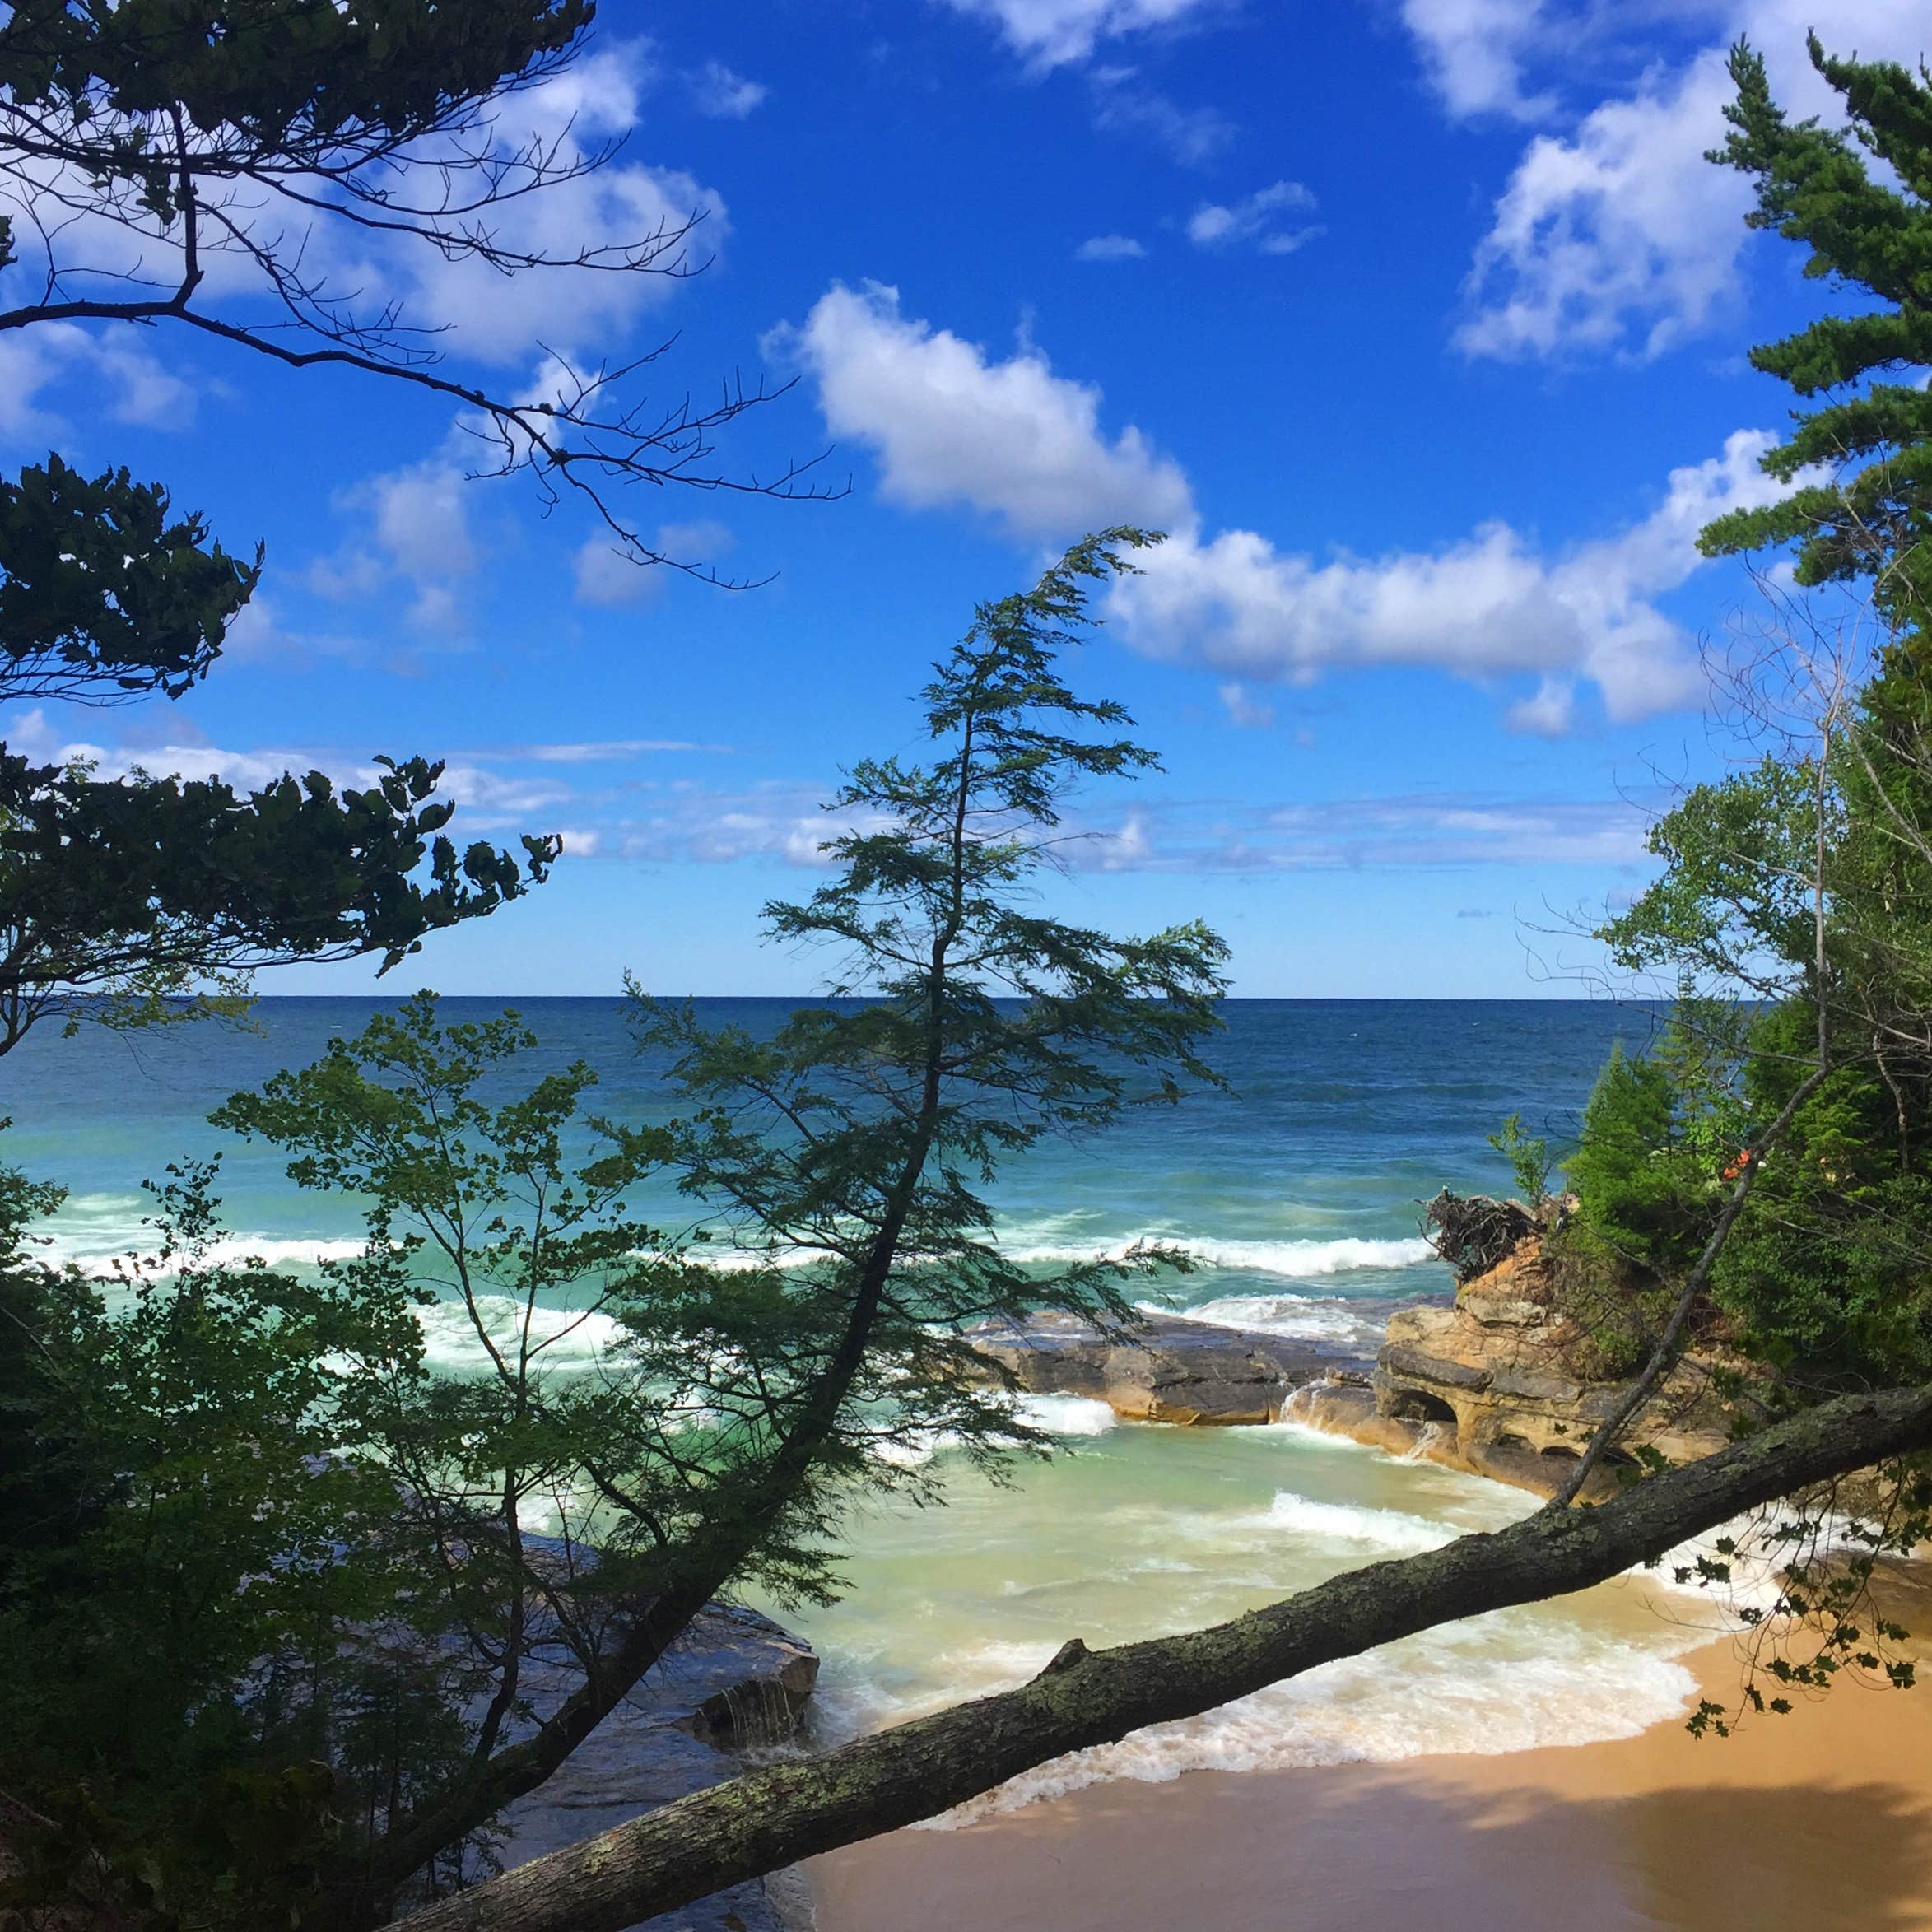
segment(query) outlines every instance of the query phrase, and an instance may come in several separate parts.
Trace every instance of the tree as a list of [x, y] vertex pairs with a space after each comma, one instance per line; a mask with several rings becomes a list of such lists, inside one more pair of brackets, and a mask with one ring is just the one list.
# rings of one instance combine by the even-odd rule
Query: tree
[[[1215, 1077], [1199, 1056], [1222, 989], [1220, 943], [1198, 926], [1122, 940], [1049, 916], [1034, 892], [1067, 837], [1060, 816], [1082, 784], [1148, 768], [1120, 705], [1077, 697], [1055, 659], [1086, 626], [1092, 588], [1124, 569], [1143, 533], [1115, 529], [1078, 544], [1030, 591], [984, 605], [925, 692], [931, 764], [862, 763], [836, 803], [828, 880], [808, 903], [767, 908], [775, 937], [836, 950], [833, 1003], [803, 1009], [763, 1041], [637, 998], [637, 1024], [690, 1110], [669, 1128], [631, 1130], [584, 1114], [593, 1074], [578, 1065], [513, 1084], [535, 1041], [517, 1021], [445, 1026], [426, 995], [218, 1111], [216, 1123], [284, 1150], [294, 1181], [367, 1203], [367, 1250], [302, 1280], [196, 1261], [211, 1222], [206, 1176], [170, 1208], [193, 1232], [123, 1323], [87, 1284], [62, 1278], [40, 1329], [52, 1365], [37, 1413], [77, 1419], [109, 1483], [78, 1540], [79, 1574], [29, 1562], [6, 1608], [17, 1627], [62, 1619], [66, 1588], [87, 1594], [72, 1627], [93, 1650], [154, 1601], [221, 1599], [235, 1636], [173, 1667], [143, 1706], [156, 1750], [117, 1750], [114, 1698], [82, 1711], [57, 1670], [0, 1725], [0, 1762], [57, 1823], [58, 1767], [84, 1757], [114, 1804], [115, 1833], [73, 1828], [87, 1847], [156, 1869], [214, 1921], [276, 1897], [325, 1924], [361, 1925], [473, 1877], [493, 1817], [552, 1776], [723, 1589], [752, 1580], [793, 1598], [836, 1589], [836, 1524], [858, 1487], [933, 1488], [903, 1448], [942, 1437], [989, 1469], [1047, 1441], [1020, 1418], [972, 1329], [1050, 1306], [1110, 1323], [1131, 1319], [1122, 1284], [1166, 1259], [1158, 1250], [1039, 1273], [999, 1251], [982, 1190], [1006, 1156], [1046, 1136], [1099, 1132], [1129, 1105], [1166, 1104]], [[288, 1855], [272, 1871], [207, 1843], [208, 1795], [235, 1781], [294, 1807]], [[655, 1175], [675, 1180], [728, 1259], [638, 1221], [626, 1203]], [[409, 1316], [439, 1294], [461, 1315], [479, 1363], [473, 1376], [434, 1372]], [[595, 1373], [552, 1372], [560, 1339], [603, 1337]], [[161, 1506], [182, 1540], [130, 1548], [129, 1525]], [[243, 1587], [267, 1560], [292, 1596]], [[313, 1370], [272, 1404], [259, 1380]]]
[[[1732, 132], [1711, 157], [1754, 177], [1758, 203], [1748, 222], [1809, 247], [1804, 273], [1855, 290], [1872, 305], [1863, 313], [1829, 314], [1781, 341], [1753, 349], [1750, 361], [1808, 398], [1844, 392], [1796, 415], [1795, 430], [1762, 460], [1770, 476], [1799, 486], [1774, 504], [1718, 518], [1700, 538], [1705, 553], [1717, 556], [1789, 544], [1795, 550], [1797, 582], [1807, 585], [1867, 580], [1883, 612], [1917, 622], [1932, 589], [1932, 398], [1920, 383], [1892, 379], [1932, 363], [1932, 84], [1897, 63], [1832, 58], [1813, 34], [1807, 38], [1813, 65], [1843, 100], [1851, 123], [1846, 130], [1789, 119], [1772, 98], [1762, 56], [1740, 41], [1729, 61], [1736, 96], [1725, 110]], [[1899, 185], [1874, 177], [1864, 156], [1882, 162]]]
[[[31, 0], [0, 21], [0, 332], [136, 328], [304, 369], [340, 369], [440, 397], [482, 440], [490, 474], [528, 473], [548, 505], [565, 493], [585, 506], [632, 562], [710, 570], [659, 553], [621, 514], [620, 485], [635, 483], [812, 496], [797, 464], [770, 478], [734, 475], [713, 461], [716, 436], [768, 394], [729, 384], [714, 403], [651, 399], [640, 387], [662, 347], [620, 367], [570, 368], [553, 355], [532, 390], [504, 396], [449, 371], [441, 348], [450, 317], [404, 300], [415, 272], [595, 279], [693, 275], [702, 208], [638, 221], [621, 193], [581, 207], [619, 151], [587, 140], [538, 95], [580, 58], [595, 9], [585, 0], [231, 0], [189, 14], [165, 0], [101, 9]], [[292, 775], [257, 793], [135, 773], [119, 779], [0, 752], [0, 1053], [49, 1013], [131, 1025], [182, 1016], [237, 996], [256, 967], [375, 954], [386, 971], [435, 931], [491, 911], [544, 878], [556, 842], [525, 839], [521, 854], [450, 844], [433, 761], [379, 758], [359, 785]], [[85, 477], [55, 454], [0, 486], [0, 702], [50, 698], [91, 705], [183, 696], [209, 673], [263, 566], [225, 552], [199, 516], [176, 514], [165, 490], [118, 469]]]
[[[258, 1902], [300, 1889], [328, 1843], [333, 1781], [317, 1762], [338, 1747], [353, 1771], [368, 1728], [356, 1722], [398, 1669], [408, 1609], [384, 1629], [375, 1616], [401, 1597], [393, 1487], [380, 1464], [362, 1453], [419, 1367], [422, 1338], [407, 1294], [329, 1276], [302, 1283], [255, 1264], [216, 1265], [210, 1171], [182, 1171], [156, 1193], [161, 1250], [105, 1285], [36, 1264], [17, 1244], [1, 1280], [11, 1338], [4, 1414], [11, 1506], [0, 1550], [0, 1632], [39, 1663], [0, 1712], [0, 1760], [6, 1764], [11, 1905], [94, 1901], [112, 1922], [236, 1922]], [[403, 1780], [449, 1743], [418, 1707], [396, 1769]]]
[[632, 561], [707, 570], [659, 554], [621, 511], [617, 486], [636, 482], [772, 494], [800, 494], [798, 465], [770, 480], [735, 477], [712, 464], [715, 435], [768, 395], [729, 383], [715, 403], [653, 400], [636, 386], [669, 344], [619, 366], [574, 369], [552, 355], [533, 395], [500, 394], [447, 371], [438, 341], [449, 318], [411, 313], [402, 291], [419, 262], [480, 271], [486, 281], [534, 272], [594, 277], [691, 276], [702, 207], [642, 221], [619, 196], [570, 218], [565, 207], [617, 157], [614, 144], [585, 145], [567, 116], [525, 109], [525, 99], [576, 61], [596, 12], [589, 0], [227, 0], [190, 13], [161, 0], [101, 9], [29, 0], [0, 25], [0, 266], [12, 300], [0, 310], [0, 333], [50, 324], [130, 324], [209, 339], [291, 367], [338, 367], [409, 384], [445, 400], [485, 436], [493, 473], [528, 473], [549, 500], [566, 491], [586, 504]]
[[[1059, 1753], [1203, 1710], [1315, 1665], [1462, 1616], [1581, 1588], [1748, 1510], [1765, 1509], [1785, 1561], [1780, 1614], [1813, 1629], [1813, 1653], [1760, 1652], [1772, 1680], [1818, 1685], [1855, 1666], [1907, 1684], [1910, 1666], [1880, 1654], [1894, 1627], [1865, 1616], [1861, 1596], [1878, 1552], [1909, 1550], [1931, 1529], [1924, 1459], [1932, 1444], [1922, 1173], [1932, 1096], [1926, 910], [1932, 883], [1923, 517], [1932, 420], [1917, 389], [1885, 385], [1810, 415], [1766, 466], [1804, 486], [1772, 510], [1720, 519], [1704, 537], [1711, 552], [1794, 543], [1804, 584], [1871, 580], [1888, 643], [1869, 671], [1853, 650], [1821, 649], [1805, 605], [1780, 603], [1791, 621], [1753, 667], [1751, 728], [1772, 733], [1771, 754], [1728, 780], [1692, 791], [1653, 831], [1661, 878], [1603, 933], [1622, 966], [1682, 989], [1679, 1036], [1650, 1063], [1619, 1065], [1594, 1109], [1601, 1136], [1568, 1170], [1618, 1231], [1641, 1236], [1649, 1264], [1648, 1359], [1560, 1497], [1516, 1527], [1354, 1572], [1224, 1626], [1095, 1654], [1073, 1639], [1032, 1683], [867, 1738], [814, 1762], [757, 1771], [411, 1916], [408, 1932], [610, 1932], [749, 1874], [930, 1815]], [[1902, 69], [1829, 61], [1813, 56], [1848, 100], [1861, 139], [1906, 184], [1903, 194], [1874, 185], [1847, 137], [1782, 120], [1754, 54], [1738, 49], [1731, 161], [1760, 175], [1760, 223], [1813, 244], [1815, 270], [1864, 284], [1884, 305], [1878, 315], [1832, 319], [1754, 358], [1808, 393], [1897, 364], [1925, 366], [1928, 90]], [[1676, 1470], [1644, 1473], [1602, 1506], [1576, 1506], [1581, 1479], [1713, 1309], [1776, 1377], [1781, 1410], [1730, 1449]], [[1816, 1541], [1839, 1478], [1876, 1466], [1854, 1555], [1817, 1562]], [[1661, 1189], [1638, 1172], [1638, 1146], [1673, 1168]], [[1684, 1567], [1715, 1586], [1729, 1574], [1722, 1556]], [[1846, 464], [1835, 485], [1812, 490], [1809, 464]], [[1723, 1714], [1706, 1707], [1692, 1728], [1723, 1729]], [[1741, 1122], [1748, 1145], [1722, 1148]]]
[[[1065, 799], [1082, 782], [1148, 768], [1153, 754], [1110, 731], [1128, 721], [1117, 703], [1080, 700], [1062, 680], [1054, 657], [1085, 624], [1091, 585], [1120, 572], [1144, 533], [1115, 528], [1076, 544], [1031, 590], [984, 606], [926, 690], [925, 731], [940, 752], [931, 766], [863, 762], [835, 802], [860, 824], [827, 841], [835, 876], [807, 903], [766, 908], [774, 938], [837, 947], [844, 963], [831, 993], [867, 996], [857, 1012], [820, 1006], [794, 1015], [769, 1044], [699, 1029], [689, 1015], [639, 1001], [644, 1037], [678, 1052], [673, 1080], [698, 1110], [674, 1134], [670, 1158], [683, 1186], [755, 1254], [774, 1264], [803, 1249], [817, 1264], [766, 1276], [789, 1327], [790, 1362], [750, 1418], [746, 1462], [686, 1539], [668, 1538], [651, 1592], [640, 1595], [602, 1672], [374, 1855], [378, 1885], [412, 1871], [432, 1850], [547, 1777], [701, 1609], [774, 1537], [822, 1522], [826, 1478], [854, 1473], [882, 1411], [896, 1427], [945, 1431], [975, 1455], [1034, 1438], [972, 1379], [985, 1367], [961, 1328], [1044, 1305], [1120, 1317], [1126, 1311], [1110, 1283], [1162, 1258], [1082, 1266], [1043, 1282], [999, 1254], [979, 1193], [1003, 1156], [1047, 1134], [1097, 1131], [1132, 1098], [1177, 1099], [1181, 1079], [1211, 1080], [1195, 1045], [1215, 1025], [1222, 943], [1198, 927], [1123, 942], [1045, 916], [1030, 906], [1030, 881], [1050, 860]], [[1141, 1097], [1128, 1084], [1135, 1068], [1154, 1079]]]
[[127, 702], [151, 695], [182, 696], [212, 668], [226, 631], [258, 584], [262, 558], [244, 565], [225, 553], [198, 515], [172, 519], [169, 495], [160, 487], [134, 483], [124, 469], [87, 480], [53, 454], [44, 466], [30, 466], [16, 482], [0, 482], [0, 704], [58, 699], [93, 704]]
[[[1720, 518], [1700, 538], [1707, 555], [1784, 547], [1794, 552], [1796, 593], [1760, 571], [1763, 619], [1723, 679], [1743, 738], [1771, 749], [1726, 780], [1693, 788], [1651, 832], [1663, 876], [1600, 933], [1621, 967], [1674, 978], [1681, 990], [1678, 1040], [1702, 1040], [1694, 1055], [1646, 1070], [1666, 1129], [1705, 1126], [1648, 1175], [1608, 1146], [1595, 1155], [1596, 1220], [1619, 1222], [1626, 1253], [1674, 1290], [1632, 1395], [1598, 1430], [1569, 1493], [1682, 1350], [1701, 1310], [1771, 1375], [1771, 1399], [1801, 1403], [1842, 1388], [1922, 1377], [1932, 1360], [1922, 1220], [1931, 1182], [1918, 1148], [1932, 1082], [1931, 765], [1928, 765], [1927, 522], [1932, 426], [1920, 384], [1874, 380], [1932, 362], [1924, 263], [1932, 86], [1901, 67], [1828, 57], [1814, 35], [1810, 58], [1846, 103], [1848, 130], [1790, 122], [1771, 97], [1761, 58], [1742, 43], [1732, 53], [1731, 136], [1711, 157], [1754, 176], [1759, 204], [1750, 222], [1809, 246], [1807, 274], [1853, 286], [1874, 301], [1869, 313], [1828, 316], [1752, 356], [1807, 398], [1840, 392], [1808, 412], [1762, 463], [1790, 489], [1773, 505]], [[1894, 170], [1900, 189], [1873, 179], [1860, 148]]]
[[[1636, 1485], [1599, 1508], [1550, 1507], [1501, 1532], [1465, 1536], [1436, 1552], [1366, 1566], [1223, 1625], [1093, 1652], [1073, 1638], [1031, 1683], [878, 1733], [810, 1761], [758, 1770], [514, 1870], [398, 1921], [403, 1932], [615, 1932], [750, 1876], [932, 1816], [1064, 1753], [1115, 1741], [1140, 1727], [1196, 1714], [1329, 1662], [1465, 1616], [1569, 1593], [1656, 1559], [1681, 1539], [1857, 1467], [1932, 1446], [1932, 1390], [1920, 1388], [1838, 1399], [1713, 1456]], [[1925, 1533], [1924, 1498], [1896, 1527], [1902, 1536]]]
[[41, 766], [0, 749], [0, 1054], [49, 1014], [123, 1026], [150, 1024], [204, 1011], [209, 984], [230, 998], [245, 994], [248, 975], [268, 966], [376, 955], [384, 971], [419, 949], [426, 935], [491, 912], [542, 880], [559, 848], [555, 839], [525, 836], [524, 863], [483, 841], [460, 851], [441, 831], [454, 807], [435, 795], [441, 763], [378, 758], [376, 783], [340, 789], [323, 773], [289, 775], [249, 794], [213, 779], [99, 779], [86, 768]]
[[[1731, 1448], [1674, 1470], [1641, 1468], [1609, 1502], [1579, 1507], [1576, 1481], [1525, 1522], [1418, 1557], [1372, 1565], [1213, 1628], [1092, 1652], [1074, 1635], [1031, 1683], [882, 1731], [808, 1762], [761, 1769], [405, 1917], [405, 1932], [612, 1932], [753, 1874], [936, 1814], [1053, 1757], [1203, 1711], [1321, 1664], [1465, 1616], [1566, 1594], [1641, 1564], [1673, 1562], [1678, 1578], [1724, 1589], [1738, 1545], [1728, 1534], [1712, 1556], [1670, 1556], [1678, 1543], [1751, 1513], [1781, 1573], [1776, 1609], [1743, 1613], [1754, 1643], [1743, 1700], [1753, 1710], [1789, 1710], [1788, 1688], [1825, 1688], [1847, 1670], [1906, 1688], [1914, 1670], [1888, 1648], [1904, 1634], [1869, 1597], [1879, 1561], [1914, 1551], [1932, 1531], [1932, 1359], [1928, 1358], [1923, 1206], [1916, 1194], [1872, 1194], [1871, 1168], [1899, 1162], [1881, 1059], [1905, 1085], [1906, 1141], [1920, 1161], [1928, 1088], [1905, 1048], [1927, 1031], [1919, 969], [1896, 952], [1884, 893], [1925, 892], [1923, 825], [1891, 814], [1925, 768], [1885, 760], [1917, 739], [1883, 725], [1914, 708], [1883, 689], [1848, 712], [1838, 666], [1819, 662], [1793, 681], [1831, 698], [1804, 713], [1817, 735], [1687, 799], [1655, 829], [1663, 874], [1604, 933], [1634, 971], [1664, 971], [1683, 987], [1678, 1035], [1648, 1061], [1617, 1060], [1607, 1073], [1570, 1171], [1598, 1226], [1645, 1256], [1642, 1371], [1589, 1446], [1593, 1464], [1714, 1312], [1772, 1381], [1770, 1404]], [[1801, 1241], [1790, 1265], [1803, 1292], [1766, 1265], [1764, 1242]], [[1728, 1729], [1729, 1710], [1706, 1702], [1689, 1720], [1699, 1734]], [[1751, 1159], [1719, 1151], [1739, 1120], [1749, 1122]]]

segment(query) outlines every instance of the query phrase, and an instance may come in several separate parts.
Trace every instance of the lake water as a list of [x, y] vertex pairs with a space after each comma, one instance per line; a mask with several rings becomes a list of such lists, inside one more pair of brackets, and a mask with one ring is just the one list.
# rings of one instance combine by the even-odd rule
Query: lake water
[[[1655, 1024], [1650, 1011], [1590, 1002], [1231, 1002], [1211, 1055], [1232, 1086], [1169, 1108], [1138, 1109], [1101, 1140], [1039, 1148], [1013, 1163], [994, 1192], [1002, 1242], [1042, 1262], [1157, 1236], [1186, 1247], [1202, 1265], [1172, 1285], [1171, 1304], [1208, 1320], [1371, 1347], [1391, 1306], [1452, 1286], [1417, 1233], [1420, 1203], [1437, 1190], [1506, 1188], [1508, 1174], [1483, 1140], [1510, 1111], [1561, 1142], [1613, 1040], [1642, 1045]], [[956, 1471], [943, 1510], [870, 1505], [852, 1522], [846, 1597], [831, 1608], [784, 1612], [826, 1656], [820, 1725], [831, 1737], [1022, 1680], [1074, 1634], [1094, 1646], [1231, 1616], [1352, 1566], [1508, 1521], [1532, 1506], [1515, 1492], [1321, 1436], [1295, 1426], [1203, 1432], [1116, 1423], [1101, 1404], [1059, 1399], [1036, 1406], [1068, 1453], [1003, 1488]], [[1259, 1767], [1521, 1746], [1627, 1734], [1678, 1711], [1693, 1688], [1680, 1655], [1711, 1632], [1717, 1607], [1640, 1577], [1561, 1604], [1502, 1613], [1445, 1629], [1037, 1774], [985, 1803], [1003, 1804], [1100, 1776], [1167, 1776], [1191, 1766]], [[184, 1156], [222, 1152], [222, 1194], [236, 1248], [298, 1264], [356, 1236], [354, 1204], [296, 1192], [264, 1151], [226, 1143], [204, 1120], [218, 1101], [361, 1026], [375, 1002], [268, 999], [254, 1033], [201, 1025], [129, 1041], [42, 1032], [0, 1063], [7, 1157], [72, 1190], [54, 1231], [64, 1253], [100, 1259], [143, 1243], [142, 1180]], [[598, 1110], [635, 1122], [662, 1115], [667, 1100], [611, 1000], [517, 1002], [541, 1040], [540, 1063], [584, 1059], [599, 1069]], [[701, 1000], [701, 1017], [763, 1030], [784, 1014], [784, 1000]], [[466, 1347], [459, 1325], [431, 1318], [431, 1342], [455, 1366]], [[482, 1017], [502, 1003], [450, 999], [446, 1017]]]

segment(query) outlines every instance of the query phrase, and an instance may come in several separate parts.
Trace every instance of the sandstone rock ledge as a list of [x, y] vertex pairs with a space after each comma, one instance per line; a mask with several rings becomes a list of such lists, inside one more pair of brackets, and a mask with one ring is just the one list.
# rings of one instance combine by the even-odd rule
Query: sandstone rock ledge
[[[1290, 1419], [1398, 1455], [1426, 1459], [1543, 1495], [1553, 1493], [1628, 1385], [1590, 1377], [1576, 1366], [1584, 1334], [1557, 1304], [1539, 1232], [1510, 1236], [1472, 1264], [1451, 1305], [1427, 1304], [1399, 1310], [1388, 1319], [1385, 1345], [1375, 1358], [1165, 1314], [1151, 1315], [1124, 1338], [1062, 1314], [1040, 1315], [1022, 1324], [979, 1329], [969, 1338], [1027, 1392], [1101, 1399], [1124, 1419], [1191, 1426], [1257, 1425]], [[1623, 1443], [1591, 1477], [1588, 1496], [1613, 1494], [1634, 1450], [1653, 1449], [1674, 1464], [1711, 1455], [1730, 1441], [1730, 1413], [1711, 1391], [1707, 1364], [1690, 1357], [1635, 1416]]]
[[[1289, 1413], [1295, 1419], [1400, 1454], [1411, 1455], [1547, 1495], [1559, 1487], [1598, 1425], [1621, 1399], [1627, 1383], [1587, 1379], [1576, 1367], [1582, 1334], [1555, 1304], [1540, 1236], [1531, 1233], [1495, 1265], [1460, 1283], [1454, 1305], [1413, 1306], [1393, 1315], [1368, 1387], [1345, 1381], [1311, 1388], [1297, 1398]], [[1618, 1465], [1632, 1462], [1632, 1450], [1649, 1447], [1675, 1464], [1713, 1454], [1730, 1441], [1729, 1413], [1711, 1391], [1706, 1366], [1693, 1357], [1681, 1366], [1633, 1417], [1622, 1446], [1610, 1453], [1590, 1483], [1590, 1496], [1614, 1492]]]
[[981, 1328], [969, 1337], [978, 1351], [1001, 1363], [1026, 1392], [1082, 1396], [1104, 1401], [1124, 1419], [1189, 1426], [1260, 1425], [1278, 1420], [1295, 1391], [1347, 1365], [1366, 1370], [1366, 1361], [1263, 1333], [1240, 1330], [1169, 1315], [1151, 1315], [1124, 1339], [1065, 1315], [1048, 1313], [1019, 1325]]

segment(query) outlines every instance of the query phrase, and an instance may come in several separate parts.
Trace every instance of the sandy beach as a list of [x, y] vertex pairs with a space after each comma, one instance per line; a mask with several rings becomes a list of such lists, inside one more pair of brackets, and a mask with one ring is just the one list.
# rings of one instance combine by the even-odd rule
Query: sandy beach
[[[1116, 1781], [952, 1830], [906, 1830], [814, 1862], [820, 1932], [1115, 1932], [1124, 1927], [1198, 1927], [1208, 1931], [1492, 1932], [1499, 1928], [1563, 1928], [1565, 1932], [1815, 1932], [1822, 1927], [1890, 1932], [1932, 1927], [1932, 1683], [1909, 1692], [1847, 1684], [1785, 1716], [1753, 1717], [1729, 1739], [1693, 1739], [1674, 1721], [1618, 1742], [1487, 1756], [1466, 1755], [1260, 1773], [1192, 1772], [1166, 1784]], [[1729, 1641], [1691, 1659], [1711, 1696], [1734, 1699], [1740, 1665]]]

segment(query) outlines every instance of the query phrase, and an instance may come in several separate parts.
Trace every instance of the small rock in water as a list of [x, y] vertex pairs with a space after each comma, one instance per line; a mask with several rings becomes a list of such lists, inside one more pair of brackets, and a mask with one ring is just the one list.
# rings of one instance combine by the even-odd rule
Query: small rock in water
[[[783, 1742], [794, 1734], [817, 1679], [819, 1659], [799, 1640], [755, 1611], [715, 1604], [702, 1613], [667, 1655], [542, 1787], [509, 1807], [498, 1821], [506, 1834], [500, 1855], [506, 1869], [599, 1834], [681, 1797], [722, 1782], [740, 1771], [735, 1751]], [[763, 1882], [753, 1881], [645, 1922], [649, 1932], [784, 1932], [785, 1925]], [[547, 1687], [532, 1686], [541, 1702]]]

